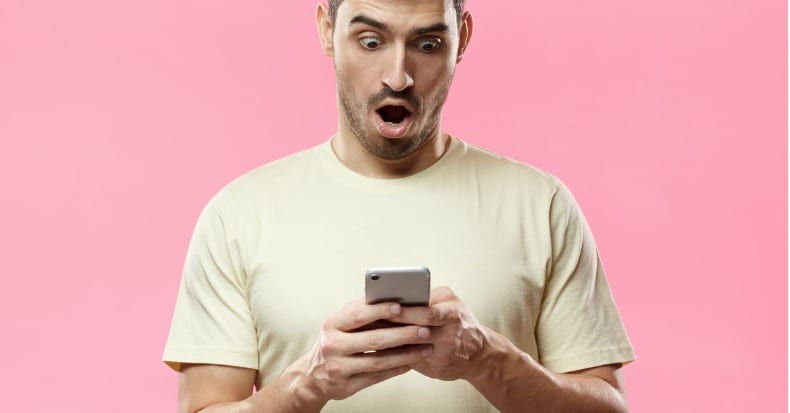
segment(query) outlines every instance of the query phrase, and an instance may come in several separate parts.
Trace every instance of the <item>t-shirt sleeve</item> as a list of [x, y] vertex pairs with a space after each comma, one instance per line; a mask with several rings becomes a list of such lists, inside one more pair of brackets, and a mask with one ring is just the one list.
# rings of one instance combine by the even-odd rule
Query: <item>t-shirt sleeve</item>
[[541, 364], [553, 371], [566, 372], [615, 363], [627, 363], [634, 360], [634, 353], [612, 296], [591, 231], [574, 198], [565, 186], [559, 182], [551, 200], [550, 215], [551, 246], [552, 250], [551, 264], [544, 291], [544, 296], [536, 329], [536, 337], [540, 353]]
[[246, 278], [241, 261], [236, 229], [232, 220], [233, 215], [228, 202], [224, 199], [222, 191], [210, 201], [200, 215], [189, 246], [169, 335], [162, 360], [173, 369], [179, 371], [183, 363], [216, 364], [258, 369], [257, 339], [248, 301]]

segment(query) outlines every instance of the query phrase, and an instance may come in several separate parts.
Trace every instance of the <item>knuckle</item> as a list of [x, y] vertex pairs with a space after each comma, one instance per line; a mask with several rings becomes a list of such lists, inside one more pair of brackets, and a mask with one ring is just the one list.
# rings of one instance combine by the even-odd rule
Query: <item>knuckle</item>
[[388, 369], [392, 366], [391, 365], [390, 361], [385, 358], [381, 357], [373, 357], [372, 360], [372, 366], [377, 370], [384, 370]]
[[367, 321], [367, 320], [363, 312], [359, 309], [354, 309], [350, 311], [349, 315], [351, 320], [356, 324], [361, 324]]
[[327, 333], [333, 330], [336, 323], [335, 322], [332, 318], [327, 318], [324, 322], [321, 327], [321, 331], [325, 333]]
[[324, 369], [328, 377], [336, 377], [340, 375], [342, 371], [342, 368], [339, 363], [332, 361], [327, 361], [325, 364]]
[[336, 345], [334, 341], [328, 338], [324, 338], [321, 343], [319, 347], [319, 352], [323, 355], [327, 355], [331, 354], [335, 351], [337, 346]]
[[440, 309], [436, 307], [431, 307], [429, 312], [428, 317], [431, 322], [438, 322], [442, 321], [443, 317], [443, 311]]
[[368, 334], [366, 338], [366, 343], [368, 347], [372, 350], [375, 350], [380, 349], [383, 344], [383, 339], [380, 334]]

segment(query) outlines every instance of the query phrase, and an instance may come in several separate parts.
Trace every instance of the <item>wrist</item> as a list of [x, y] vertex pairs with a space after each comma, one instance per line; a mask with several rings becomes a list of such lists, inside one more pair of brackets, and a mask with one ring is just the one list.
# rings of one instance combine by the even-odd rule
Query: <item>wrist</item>
[[306, 369], [307, 364], [302, 357], [286, 369], [281, 379], [284, 379], [285, 389], [292, 410], [296, 412], [319, 412], [329, 400], [308, 373]]
[[530, 364], [531, 357], [519, 349], [503, 336], [489, 330], [487, 344], [475, 368], [471, 369], [468, 375], [465, 379], [483, 394], [499, 390], [505, 390], [511, 381], [523, 377], [525, 366]]

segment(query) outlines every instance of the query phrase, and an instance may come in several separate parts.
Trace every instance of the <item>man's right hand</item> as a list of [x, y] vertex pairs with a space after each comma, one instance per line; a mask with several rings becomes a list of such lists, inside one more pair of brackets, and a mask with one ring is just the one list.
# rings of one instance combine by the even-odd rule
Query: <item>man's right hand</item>
[[363, 328], [379, 320], [387, 320], [399, 316], [402, 310], [400, 304], [386, 303], [368, 305], [361, 299], [347, 305], [326, 319], [313, 350], [296, 361], [285, 371], [284, 376], [292, 377], [289, 392], [299, 406], [305, 410], [319, 409], [330, 400], [344, 399], [365, 388], [409, 371], [411, 366], [430, 354], [432, 346], [426, 344], [431, 330], [422, 326], [409, 325], [367, 330]]
[[192, 413], [237, 412], [319, 412], [329, 400], [346, 398], [365, 388], [406, 372], [415, 364], [431, 352], [432, 346], [427, 344], [430, 333], [429, 328], [412, 325], [403, 325], [385, 328], [376, 328], [384, 323], [374, 323], [380, 320], [387, 321], [399, 316], [403, 309], [397, 304], [387, 303], [368, 305], [361, 299], [347, 305], [327, 318], [312, 351], [293, 362], [282, 375], [267, 383], [254, 394], [249, 395], [257, 374], [257, 370], [219, 365], [185, 365], [179, 380], [179, 411]]

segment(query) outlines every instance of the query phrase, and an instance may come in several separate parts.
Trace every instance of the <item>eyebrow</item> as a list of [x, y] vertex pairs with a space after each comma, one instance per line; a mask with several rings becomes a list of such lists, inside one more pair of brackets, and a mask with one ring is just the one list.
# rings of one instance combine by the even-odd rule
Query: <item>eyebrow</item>
[[[386, 24], [363, 14], [358, 14], [350, 20], [349, 26], [353, 26], [355, 24], [364, 24], [387, 33], [391, 33], [390, 27]], [[425, 27], [412, 29], [409, 35], [421, 35], [431, 33], [449, 32], [449, 27], [446, 23], [441, 22]]]
[[362, 24], [367, 25], [385, 32], [390, 32], [389, 26], [372, 18], [365, 15], [360, 14], [351, 19], [349, 26], [353, 26], [355, 24]]
[[431, 33], [442, 33], [449, 32], [449, 26], [444, 23], [437, 23], [423, 28], [419, 28], [412, 30], [411, 35], [421, 35]]

